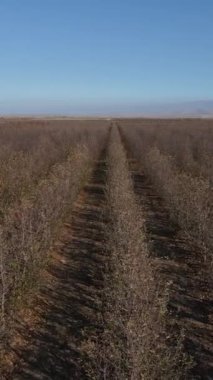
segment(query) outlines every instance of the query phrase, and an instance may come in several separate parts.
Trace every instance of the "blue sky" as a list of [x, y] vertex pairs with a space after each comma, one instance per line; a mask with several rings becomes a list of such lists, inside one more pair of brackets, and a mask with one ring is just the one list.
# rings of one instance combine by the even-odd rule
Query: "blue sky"
[[0, 0], [0, 113], [76, 113], [115, 112], [130, 107], [140, 109], [140, 104], [148, 104], [192, 101], [213, 99], [213, 0], [207, 0], [4, 0]]

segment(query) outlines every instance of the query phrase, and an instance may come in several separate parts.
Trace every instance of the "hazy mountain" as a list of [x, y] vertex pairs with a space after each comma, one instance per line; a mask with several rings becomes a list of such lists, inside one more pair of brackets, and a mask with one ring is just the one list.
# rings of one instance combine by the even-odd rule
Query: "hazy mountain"
[[26, 104], [9, 105], [1, 104], [0, 102], [0, 115], [44, 115], [52, 115], [90, 116], [112, 116], [137, 117], [141, 116], [148, 117], [213, 117], [213, 100], [206, 101], [167, 102], [143, 102], [139, 103], [127, 102], [121, 102], [117, 103], [116, 101], [112, 103], [101, 101], [103, 102], [97, 104], [88, 102], [87, 104], [74, 103], [70, 102], [56, 102], [52, 104], [50, 102], [46, 104], [31, 104], [26, 107]]

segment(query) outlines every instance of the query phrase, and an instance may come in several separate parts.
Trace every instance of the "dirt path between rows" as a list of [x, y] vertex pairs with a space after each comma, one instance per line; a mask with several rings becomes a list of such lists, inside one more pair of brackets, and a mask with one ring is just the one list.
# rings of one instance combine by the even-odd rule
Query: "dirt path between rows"
[[169, 305], [172, 320], [185, 329], [185, 349], [194, 357], [195, 365], [192, 374], [192, 379], [213, 380], [213, 283], [210, 277], [210, 273], [203, 263], [200, 258], [201, 253], [197, 250], [182, 236], [178, 227], [172, 224], [165, 206], [147, 177], [142, 173], [135, 161], [130, 159], [129, 163], [134, 183], [135, 192], [139, 197], [144, 214], [148, 238], [151, 244], [151, 249], [156, 264], [160, 271], [162, 279], [167, 282], [171, 282], [171, 291]]
[[14, 338], [9, 349], [11, 353], [9, 360], [16, 365], [11, 366], [11, 372], [4, 375], [3, 379], [23, 380], [27, 379], [35, 380], [40, 379], [45, 380], [64, 379], [82, 380], [87, 378], [86, 366], [90, 360], [85, 348], [85, 343], [88, 339], [92, 339], [95, 331], [100, 328], [98, 324], [98, 316], [101, 310], [100, 294], [102, 289], [102, 270], [104, 263], [104, 239], [105, 217], [105, 161], [102, 157], [97, 163], [91, 179], [81, 193], [72, 213], [72, 219], [65, 224], [62, 236], [55, 249], [53, 257], [45, 275], [45, 281], [38, 295], [32, 311], [28, 310], [24, 315], [17, 320]]

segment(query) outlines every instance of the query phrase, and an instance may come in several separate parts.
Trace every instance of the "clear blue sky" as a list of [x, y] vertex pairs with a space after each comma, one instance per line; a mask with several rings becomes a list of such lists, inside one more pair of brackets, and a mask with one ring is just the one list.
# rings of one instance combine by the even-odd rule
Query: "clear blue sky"
[[139, 105], [143, 103], [213, 99], [213, 0], [7, 0], [0, 0], [0, 113], [25, 112], [84, 113], [96, 110], [114, 110], [120, 106]]

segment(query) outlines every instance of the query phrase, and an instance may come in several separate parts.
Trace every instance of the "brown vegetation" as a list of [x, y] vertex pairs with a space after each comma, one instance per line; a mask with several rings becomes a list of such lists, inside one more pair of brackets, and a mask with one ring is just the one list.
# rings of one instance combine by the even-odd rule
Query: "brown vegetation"
[[90, 133], [88, 133], [88, 128], [95, 132], [96, 136], [103, 131], [93, 125], [77, 122], [73, 123], [65, 121], [61, 122], [33, 121], [14, 121], [0, 125], [0, 215], [3, 216], [5, 209], [12, 203], [18, 200], [20, 197], [33, 189], [41, 179], [46, 177], [53, 166], [57, 163], [65, 161], [73, 148], [78, 144], [85, 145], [90, 139]]
[[136, 119], [134, 120], [122, 120], [120, 123], [123, 127], [134, 131], [139, 139], [137, 149], [140, 149], [143, 155], [152, 147], [158, 147], [162, 154], [173, 157], [175, 164], [181, 171], [185, 171], [194, 176], [203, 177], [209, 180], [213, 180], [213, 120], [197, 119]]
[[187, 363], [186, 358], [182, 352], [182, 345], [181, 338], [176, 338], [176, 344], [172, 341], [171, 336], [167, 329], [167, 317], [166, 304], [167, 300], [166, 289], [160, 291], [154, 275], [154, 271], [149, 254], [143, 220], [138, 202], [135, 195], [126, 157], [117, 129], [113, 129], [109, 146], [108, 161], [108, 181], [107, 190], [110, 225], [107, 236], [108, 262], [105, 277], [103, 317], [103, 324], [104, 332], [100, 337], [95, 354], [98, 358], [94, 379], [131, 379], [137, 380], [142, 379], [146, 380], [157, 379], [184, 379], [187, 369]]
[[140, 161], [143, 168], [158, 188], [159, 192], [164, 199], [169, 208], [172, 219], [179, 224], [182, 229], [203, 251], [204, 258], [209, 257], [212, 262], [213, 235], [212, 237], [213, 213], [212, 207], [213, 201], [212, 194], [213, 156], [212, 158], [213, 146], [213, 126], [211, 121], [193, 120], [186, 121], [182, 120], [144, 120], [133, 123], [131, 128], [131, 122], [122, 122], [122, 128], [128, 142], [129, 146], [136, 158]]
[[[4, 379], [16, 378], [20, 379], [30, 375], [49, 379], [146, 380], [166, 380], [207, 379], [211, 371], [209, 340], [205, 336], [211, 332], [211, 308], [207, 286], [209, 279], [199, 278], [202, 267], [206, 266], [198, 256], [210, 257], [212, 246], [212, 162], [212, 122], [195, 120], [117, 120], [112, 126], [106, 155], [104, 150], [109, 122], [102, 121], [36, 120], [3, 120], [0, 124], [0, 336], [3, 348], [7, 342], [12, 349], [9, 370], [4, 357], [2, 374]], [[25, 318], [28, 313], [25, 309], [29, 302], [32, 309], [29, 318]], [[196, 304], [204, 309], [197, 315]], [[193, 370], [189, 353], [195, 358]], [[11, 338], [13, 330], [18, 341]], [[51, 256], [53, 244], [56, 250]]]
[[[64, 215], [72, 206], [80, 189], [91, 171], [93, 161], [100, 152], [104, 140], [105, 128], [101, 131], [92, 130], [90, 137], [86, 132], [79, 129], [77, 133], [67, 126], [65, 129], [50, 125], [43, 133], [41, 127], [23, 126], [15, 127], [16, 133], [9, 145], [3, 143], [3, 147], [7, 146], [6, 153], [11, 150], [12, 156], [5, 154], [1, 162], [1, 168], [5, 169], [0, 172], [0, 176], [2, 185], [0, 237], [0, 279], [1, 283], [0, 298], [1, 309], [0, 316], [0, 329], [1, 337], [7, 333], [9, 325], [17, 305], [26, 300], [32, 290], [38, 283], [39, 275], [41, 270], [48, 258], [47, 253], [56, 236], [57, 230]], [[37, 148], [31, 147], [31, 151], [25, 152], [29, 147], [25, 146], [27, 140], [33, 141], [33, 136], [37, 136]], [[25, 142], [20, 139], [21, 147], [17, 147], [16, 132], [18, 136], [26, 137]], [[51, 143], [53, 136], [58, 136], [60, 145]], [[2, 134], [6, 140], [7, 130], [3, 130]], [[12, 126], [8, 126], [8, 135], [10, 135]], [[10, 165], [6, 172], [6, 165]], [[12, 151], [17, 148], [17, 152]], [[37, 171], [36, 176], [32, 176]]]

